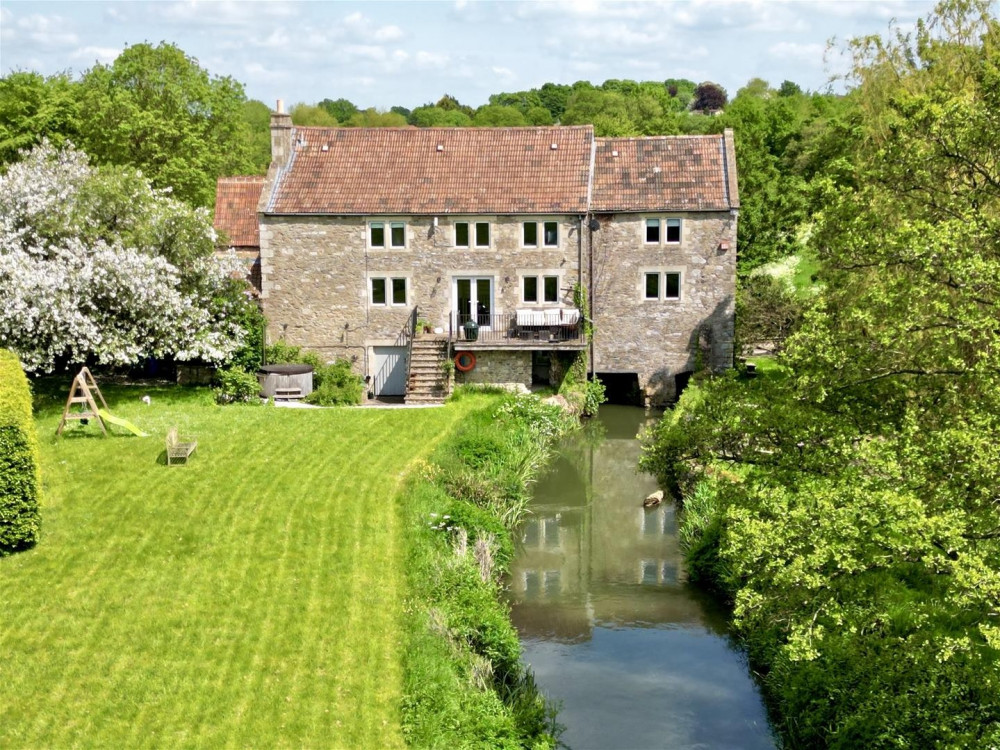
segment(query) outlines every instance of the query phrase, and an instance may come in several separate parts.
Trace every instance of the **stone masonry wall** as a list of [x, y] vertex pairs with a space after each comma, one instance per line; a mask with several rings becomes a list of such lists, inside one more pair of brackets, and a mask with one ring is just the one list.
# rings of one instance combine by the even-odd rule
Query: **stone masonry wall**
[[[431, 217], [398, 217], [406, 223], [406, 249], [368, 248], [368, 220], [392, 221], [392, 217], [281, 217], [261, 215], [262, 306], [268, 319], [268, 341], [282, 339], [315, 351], [329, 359], [347, 356], [360, 374], [372, 374], [373, 347], [396, 344], [415, 304], [421, 318], [448, 331], [450, 312], [455, 308], [456, 277], [487, 277], [493, 280], [494, 314], [511, 313], [518, 308], [555, 306], [550, 304], [529, 305], [521, 302], [521, 278], [525, 275], [559, 275], [560, 305], [572, 306], [572, 286], [578, 279], [579, 230], [576, 217], [439, 217], [436, 228]], [[594, 371], [637, 373], [647, 401], [661, 405], [675, 398], [674, 376], [694, 370], [699, 360], [716, 370], [732, 365], [736, 245], [736, 218], [727, 211], [601, 216], [601, 228], [591, 233], [593, 248]], [[531, 354], [476, 351], [480, 362], [475, 382], [531, 382]], [[522, 220], [560, 220], [558, 248], [521, 248]], [[645, 271], [680, 271], [681, 299], [644, 300]], [[369, 305], [369, 278], [407, 278], [407, 305]], [[455, 248], [454, 221], [489, 220], [491, 227], [490, 248]], [[681, 218], [681, 243], [652, 245], [645, 242], [645, 218]], [[584, 269], [589, 242], [584, 238]], [[491, 371], [497, 379], [482, 380]]]
[[[435, 228], [432, 217], [297, 217], [260, 215], [262, 303], [268, 322], [268, 341], [281, 339], [317, 352], [328, 358], [349, 357], [360, 374], [370, 374], [374, 346], [394, 345], [416, 304], [421, 318], [447, 331], [454, 303], [456, 277], [488, 277], [493, 280], [494, 314], [513, 313], [517, 308], [557, 306], [553, 304], [528, 305], [521, 302], [521, 276], [531, 274], [559, 275], [560, 305], [572, 306], [572, 287], [578, 280], [579, 227], [576, 217], [538, 216], [439, 217]], [[406, 249], [368, 248], [368, 221], [406, 221]], [[376, 306], [369, 304], [369, 278], [407, 278], [407, 305]], [[559, 220], [559, 245], [554, 248], [521, 248], [523, 221]], [[453, 223], [457, 221], [489, 221], [491, 235], [489, 248], [455, 248]], [[530, 383], [530, 358], [526, 383]]]
[[[631, 215], [622, 214], [601, 218], [601, 228], [593, 232], [593, 273], [594, 372], [636, 373], [647, 403], [663, 404], [675, 399], [675, 375], [695, 370], [700, 363], [717, 371], [732, 366], [736, 256], [736, 217], [728, 212], [684, 212], [678, 213]], [[645, 273], [658, 271], [663, 272], [681, 272], [680, 299], [645, 300]], [[649, 218], [681, 218], [681, 240], [679, 244], [645, 243], [645, 220]]]
[[456, 383], [496, 384], [508, 386], [522, 386], [530, 387], [532, 383], [532, 356], [530, 351], [475, 351], [477, 362], [475, 368], [466, 373], [456, 371]]

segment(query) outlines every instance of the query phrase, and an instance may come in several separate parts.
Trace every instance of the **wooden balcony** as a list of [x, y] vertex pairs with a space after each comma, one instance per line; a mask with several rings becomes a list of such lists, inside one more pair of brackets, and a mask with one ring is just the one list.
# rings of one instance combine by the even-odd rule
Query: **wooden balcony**
[[524, 309], [513, 312], [487, 315], [481, 314], [475, 316], [451, 314], [449, 324], [449, 340], [455, 348], [465, 350], [493, 350], [502, 349], [557, 350], [578, 351], [588, 347], [580, 311], [575, 308], [550, 308], [546, 309]]

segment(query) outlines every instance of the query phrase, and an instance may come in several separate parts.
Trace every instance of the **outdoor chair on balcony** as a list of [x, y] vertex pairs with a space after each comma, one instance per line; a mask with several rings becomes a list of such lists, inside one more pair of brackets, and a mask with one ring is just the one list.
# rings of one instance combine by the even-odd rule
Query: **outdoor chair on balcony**
[[579, 309], [571, 308], [551, 308], [542, 310], [528, 309], [519, 309], [515, 311], [517, 337], [524, 340], [558, 341], [576, 338], [580, 319]]

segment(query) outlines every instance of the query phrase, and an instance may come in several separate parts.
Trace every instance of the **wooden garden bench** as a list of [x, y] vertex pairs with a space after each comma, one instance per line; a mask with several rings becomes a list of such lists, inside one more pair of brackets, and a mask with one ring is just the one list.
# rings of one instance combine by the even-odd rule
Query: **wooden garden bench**
[[189, 457], [197, 447], [197, 441], [180, 441], [178, 435], [178, 431], [176, 427], [172, 427], [168, 432], [166, 438], [167, 464], [170, 465], [176, 460], [183, 458], [185, 463]]

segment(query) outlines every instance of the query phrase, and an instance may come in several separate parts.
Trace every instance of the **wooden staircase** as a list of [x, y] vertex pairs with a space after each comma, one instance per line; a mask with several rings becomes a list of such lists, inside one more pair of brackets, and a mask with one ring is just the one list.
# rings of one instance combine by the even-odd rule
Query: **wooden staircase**
[[409, 404], [416, 403], [443, 403], [450, 394], [452, 386], [451, 372], [445, 370], [444, 365], [449, 356], [449, 345], [447, 339], [430, 336], [413, 339], [409, 363], [408, 381], [405, 402]]

